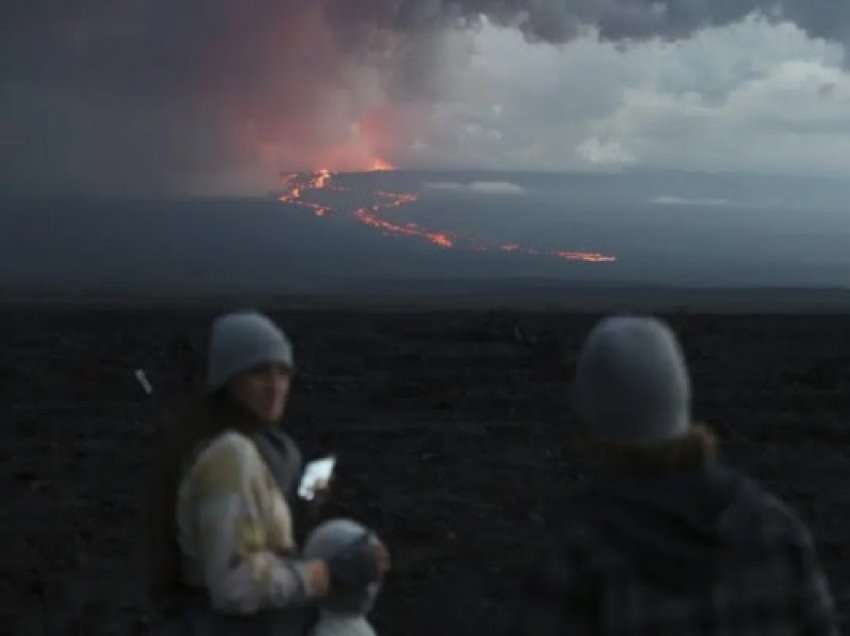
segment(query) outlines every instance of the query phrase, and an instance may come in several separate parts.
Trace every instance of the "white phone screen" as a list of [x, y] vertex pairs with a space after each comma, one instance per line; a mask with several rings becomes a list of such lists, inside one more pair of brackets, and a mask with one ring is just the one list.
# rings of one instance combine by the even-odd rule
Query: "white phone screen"
[[307, 500], [312, 500], [315, 496], [316, 489], [321, 483], [329, 481], [333, 473], [336, 461], [336, 456], [327, 456], [307, 463], [298, 490], [298, 495]]

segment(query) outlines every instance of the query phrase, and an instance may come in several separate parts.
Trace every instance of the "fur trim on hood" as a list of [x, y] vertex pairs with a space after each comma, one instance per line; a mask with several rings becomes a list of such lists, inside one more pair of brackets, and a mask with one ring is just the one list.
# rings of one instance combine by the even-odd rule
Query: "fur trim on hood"
[[608, 473], [623, 477], [646, 478], [654, 478], [701, 470], [714, 463], [718, 457], [717, 439], [713, 432], [705, 425], [693, 425], [687, 434], [675, 439], [649, 443], [616, 442], [602, 441], [588, 437], [574, 437], [566, 443], [568, 453], [592, 471]]

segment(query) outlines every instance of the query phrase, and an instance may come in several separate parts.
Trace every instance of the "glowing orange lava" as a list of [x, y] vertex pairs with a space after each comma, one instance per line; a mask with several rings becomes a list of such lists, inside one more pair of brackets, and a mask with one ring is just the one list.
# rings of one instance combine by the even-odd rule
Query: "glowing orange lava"
[[[423, 239], [441, 248], [461, 248], [473, 251], [486, 251], [495, 250], [532, 256], [549, 256], [568, 261], [577, 261], [589, 263], [607, 263], [616, 262], [616, 257], [596, 252], [557, 250], [542, 251], [534, 248], [527, 248], [515, 243], [500, 244], [472, 237], [461, 239], [452, 233], [427, 229], [413, 223], [395, 223], [382, 216], [387, 210], [400, 208], [415, 203], [418, 199], [417, 194], [376, 191], [373, 195], [379, 200], [369, 206], [357, 208], [351, 214], [355, 220], [384, 234], [412, 237]], [[332, 183], [336, 173], [324, 168], [313, 173], [282, 174], [281, 178], [285, 191], [278, 198], [279, 202], [309, 208], [317, 217], [324, 217], [334, 211], [330, 206], [303, 199], [304, 194], [313, 191], [346, 191], [347, 189]], [[372, 171], [384, 171], [394, 169], [391, 165], [380, 159], [375, 159]]]
[[316, 216], [324, 216], [331, 212], [330, 207], [303, 200], [302, 193], [306, 190], [317, 190], [326, 189], [332, 176], [331, 171], [322, 169], [315, 173], [306, 175], [302, 174], [291, 174], [281, 175], [282, 184], [289, 189], [277, 199], [283, 203], [297, 205], [311, 209]]
[[394, 166], [380, 158], [376, 158], [373, 162], [371, 167], [371, 171], [389, 171], [394, 170]]
[[380, 206], [374, 206], [370, 209], [364, 208], [360, 208], [354, 212], [354, 216], [363, 223], [369, 226], [380, 230], [386, 233], [418, 237], [423, 238], [436, 245], [443, 248], [450, 248], [454, 246], [454, 242], [449, 234], [425, 230], [413, 223], [401, 225], [380, 218], [375, 210], [376, 207], [380, 209]]
[[562, 251], [552, 251], [552, 255], [565, 260], [576, 261], [581, 261], [597, 263], [610, 262], [616, 262], [616, 257], [604, 255], [600, 253], [590, 252]]

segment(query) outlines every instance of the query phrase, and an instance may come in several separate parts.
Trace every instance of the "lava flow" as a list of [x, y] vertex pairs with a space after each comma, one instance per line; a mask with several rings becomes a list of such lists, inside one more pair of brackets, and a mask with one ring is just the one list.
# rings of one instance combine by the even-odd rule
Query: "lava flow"
[[[447, 233], [434, 232], [423, 229], [413, 222], [401, 225], [382, 219], [379, 215], [382, 207], [397, 207], [404, 204], [397, 202], [384, 206], [375, 205], [370, 208], [360, 208], [354, 212], [355, 219], [371, 227], [393, 234], [418, 237], [423, 238], [440, 247], [449, 248], [454, 247], [454, 241]], [[415, 201], [417, 197], [410, 195], [405, 195], [409, 202]]]
[[[592, 263], [607, 263], [617, 261], [616, 257], [594, 252], [559, 250], [539, 250], [512, 243], [501, 244], [472, 237], [459, 237], [451, 233], [426, 229], [415, 223], [397, 223], [384, 218], [385, 211], [410, 205], [418, 200], [417, 194], [377, 191], [373, 194], [378, 201], [369, 206], [357, 208], [351, 213], [354, 220], [387, 234], [420, 238], [442, 248], [465, 248], [477, 251], [499, 250], [511, 253], [520, 253], [532, 256], [548, 256], [570, 261], [578, 261]], [[277, 198], [280, 202], [304, 207], [311, 210], [316, 216], [323, 217], [333, 212], [332, 207], [304, 199], [304, 194], [310, 191], [346, 191], [347, 189], [333, 183], [334, 172], [323, 169], [313, 173], [299, 173], [282, 175], [282, 184], [286, 190]], [[388, 171], [394, 169], [391, 165], [377, 158], [373, 164], [372, 171]]]
[[278, 198], [281, 202], [305, 207], [312, 210], [316, 216], [324, 216], [332, 211], [330, 207], [303, 200], [302, 195], [305, 191], [331, 189], [330, 182], [333, 174], [328, 170], [323, 169], [314, 173], [308, 174], [294, 174], [282, 175], [282, 184], [287, 190]]

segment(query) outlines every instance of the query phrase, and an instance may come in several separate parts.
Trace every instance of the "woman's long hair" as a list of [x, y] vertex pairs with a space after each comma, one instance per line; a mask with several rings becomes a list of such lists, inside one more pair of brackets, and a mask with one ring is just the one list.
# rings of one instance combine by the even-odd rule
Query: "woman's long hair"
[[213, 394], [200, 395], [172, 409], [156, 432], [156, 442], [149, 463], [150, 471], [145, 482], [145, 519], [146, 541], [144, 556], [147, 573], [147, 589], [149, 600], [156, 606], [165, 606], [178, 597], [182, 588], [181, 575], [181, 555], [177, 540], [176, 508], [179, 484], [187, 463], [201, 444], [228, 430], [237, 430], [247, 433], [255, 432], [259, 424], [229, 398], [223, 390]]

